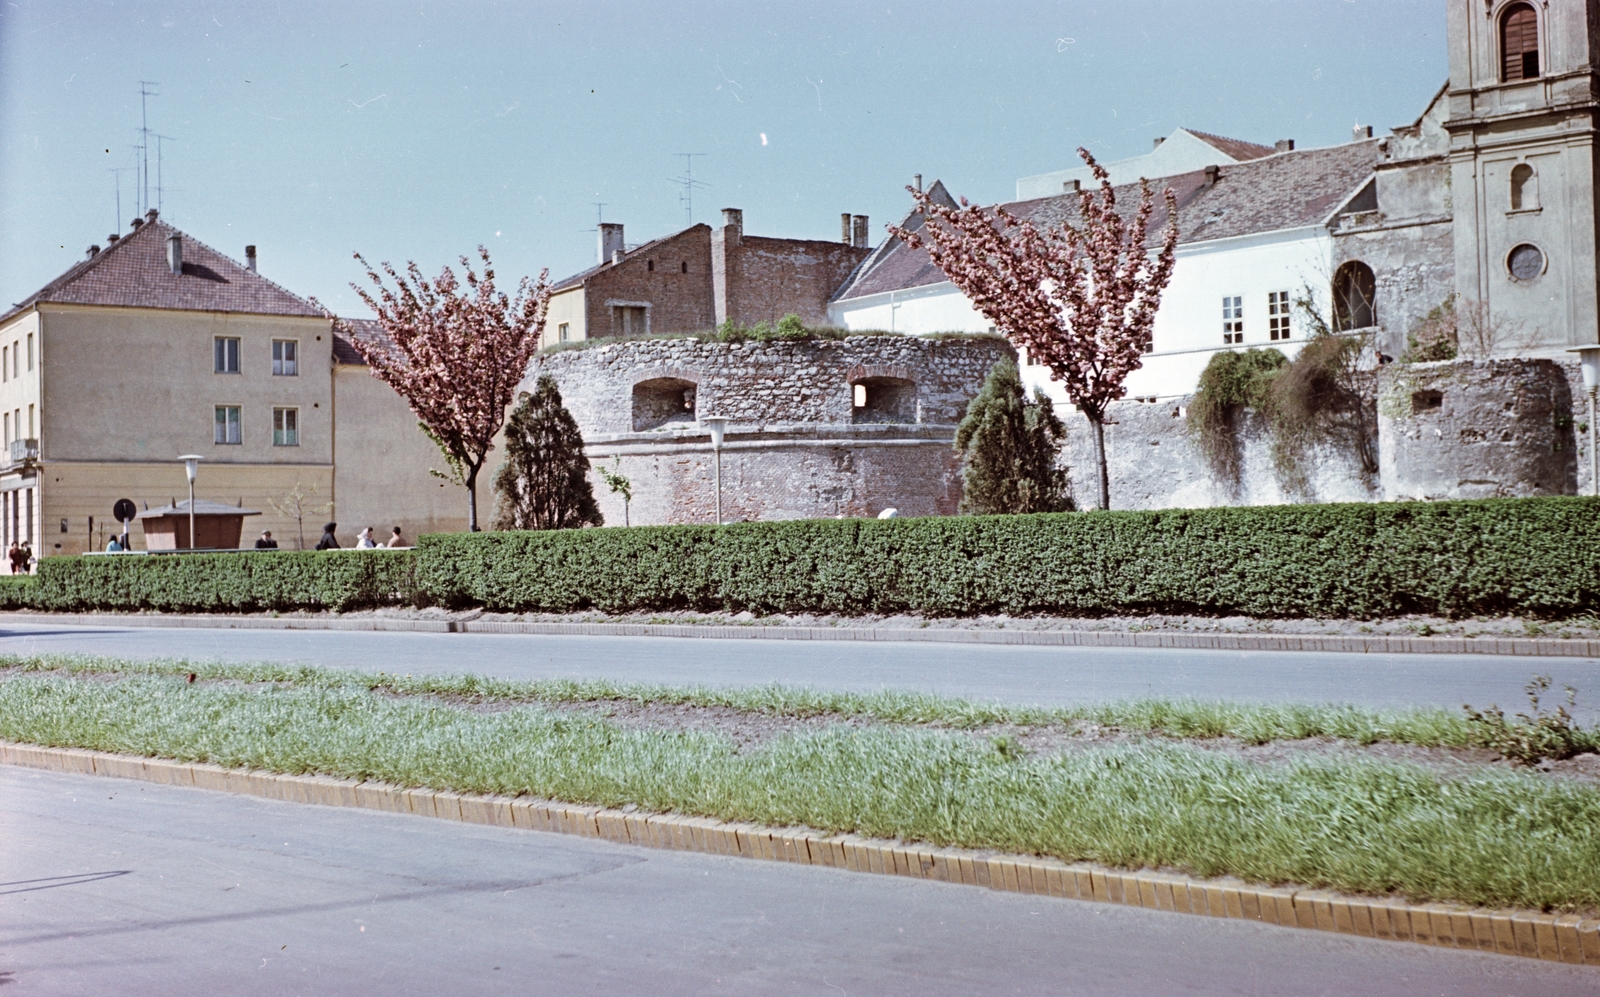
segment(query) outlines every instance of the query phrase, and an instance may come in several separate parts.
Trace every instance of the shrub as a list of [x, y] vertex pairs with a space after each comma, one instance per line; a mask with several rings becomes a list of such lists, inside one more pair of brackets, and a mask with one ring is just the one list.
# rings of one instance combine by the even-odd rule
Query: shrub
[[1285, 355], [1275, 348], [1252, 349], [1241, 352], [1225, 351], [1214, 354], [1201, 374], [1197, 389], [1188, 406], [1187, 424], [1199, 450], [1218, 480], [1237, 485], [1242, 457], [1236, 422], [1245, 409], [1263, 410], [1267, 407], [1273, 379], [1287, 363]]
[[879, 520], [834, 520], [520, 533], [431, 535], [420, 540], [417, 585], [439, 602], [507, 611], [751, 610], [757, 612], [980, 614], [1093, 614], [1162, 612], [1289, 617], [1381, 617], [1421, 612], [1457, 617], [1491, 612], [1560, 618], [1600, 606], [1600, 501], [1560, 497], [1429, 503], [1359, 504]]
[[1467, 705], [1463, 707], [1478, 744], [1496, 752], [1503, 758], [1523, 766], [1533, 766], [1547, 759], [1560, 761], [1597, 748], [1595, 735], [1576, 726], [1568, 706], [1575, 707], [1576, 689], [1567, 685], [1567, 704], [1556, 708], [1555, 713], [1548, 713], [1540, 707], [1541, 695], [1550, 688], [1551, 677], [1535, 675], [1525, 688], [1530, 704], [1531, 714], [1516, 714], [1521, 723], [1507, 721], [1503, 710], [1493, 704], [1483, 713]]
[[27, 575], [0, 576], [0, 609], [12, 609], [31, 608], [35, 603], [38, 586], [36, 577]]
[[39, 608], [69, 611], [107, 610], [210, 611], [215, 612], [308, 609], [345, 610], [369, 606], [419, 601], [414, 582], [415, 553], [411, 551], [373, 550], [337, 552], [265, 552], [259, 553], [45, 558], [40, 562], [33, 604]]
[[1004, 359], [993, 366], [977, 396], [970, 402], [956, 435], [955, 447], [963, 456], [963, 491], [959, 509], [963, 513], [992, 514], [1071, 511], [1075, 506], [1066, 469], [1057, 465], [1058, 451], [1066, 432], [1049, 399], [1037, 388], [1035, 398], [1028, 399], [1014, 362]]
[[577, 424], [563, 404], [555, 379], [545, 374], [538, 379], [534, 393], [522, 392], [505, 428], [504, 444], [506, 457], [493, 482], [497, 506], [493, 529], [555, 529], [603, 524], [588, 476], [590, 464], [583, 451], [583, 441]]

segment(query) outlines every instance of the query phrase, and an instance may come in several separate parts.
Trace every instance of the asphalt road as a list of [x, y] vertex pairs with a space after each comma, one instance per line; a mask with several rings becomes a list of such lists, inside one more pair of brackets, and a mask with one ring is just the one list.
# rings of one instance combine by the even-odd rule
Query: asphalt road
[[577, 993], [614, 994], [1370, 994], [1527, 995], [1595, 993], [1600, 970], [1228, 921], [731, 858], [655, 851], [599, 841], [380, 813], [310, 806], [103, 778], [0, 767], [0, 980], [7, 994], [231, 995]]
[[971, 698], [1040, 704], [1054, 704], [1146, 696], [1182, 696], [1259, 701], [1346, 702], [1370, 706], [1490, 704], [1524, 710], [1523, 686], [1536, 671], [1579, 689], [1580, 720], [1589, 724], [1600, 719], [1600, 660], [1569, 658], [1072, 648], [942, 644], [696, 639], [686, 638], [68, 627], [24, 624], [0, 626], [0, 653], [75, 652], [140, 658], [177, 657], [241, 661], [266, 660], [411, 673], [479, 673], [511, 678], [576, 677], [652, 683], [742, 686], [773, 683], [843, 690], [909, 689]]

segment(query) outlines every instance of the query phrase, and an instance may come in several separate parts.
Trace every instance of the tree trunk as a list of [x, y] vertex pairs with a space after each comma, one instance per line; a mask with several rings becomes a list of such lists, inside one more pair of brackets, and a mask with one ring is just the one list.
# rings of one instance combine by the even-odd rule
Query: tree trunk
[[1110, 510], [1109, 483], [1109, 476], [1105, 446], [1103, 417], [1085, 413], [1089, 420], [1093, 429], [1095, 455], [1098, 473], [1099, 494], [1098, 499], [1098, 508], [1102, 510]]
[[478, 464], [470, 466], [464, 482], [468, 492], [469, 512], [469, 532], [479, 532], [477, 504], [476, 497], [476, 485], [479, 468]]

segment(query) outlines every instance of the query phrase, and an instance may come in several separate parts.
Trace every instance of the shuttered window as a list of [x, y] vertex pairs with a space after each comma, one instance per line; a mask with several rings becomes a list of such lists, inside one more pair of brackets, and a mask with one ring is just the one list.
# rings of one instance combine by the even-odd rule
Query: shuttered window
[[1502, 20], [1503, 81], [1508, 82], [1536, 78], [1540, 75], [1537, 15], [1532, 8], [1524, 4], [1518, 4], [1507, 11]]

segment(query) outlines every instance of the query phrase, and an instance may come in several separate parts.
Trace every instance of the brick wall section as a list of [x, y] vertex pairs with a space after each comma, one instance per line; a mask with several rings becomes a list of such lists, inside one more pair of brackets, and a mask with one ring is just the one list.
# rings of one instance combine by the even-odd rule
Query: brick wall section
[[827, 302], [871, 250], [834, 242], [741, 236], [736, 239], [726, 235], [718, 242], [727, 249], [729, 282], [726, 317], [745, 327], [764, 321], [774, 324], [787, 313], [794, 313], [808, 326], [828, 326]]
[[[716, 324], [712, 299], [711, 227], [701, 224], [630, 253], [621, 263], [600, 269], [586, 280], [585, 319], [589, 338], [616, 335], [610, 301], [646, 302], [650, 304], [650, 331], [654, 333], [687, 333], [708, 330]], [[684, 274], [682, 264], [688, 264], [688, 272]]]
[[670, 378], [695, 383], [698, 413], [730, 416], [732, 428], [801, 424], [851, 425], [853, 418], [852, 383], [867, 377], [895, 377], [913, 381], [924, 424], [957, 424], [995, 361], [1016, 356], [1010, 344], [998, 337], [978, 336], [941, 340], [904, 336], [863, 336], [834, 341], [717, 343], [683, 339], [630, 341], [539, 354], [530, 365], [526, 388], [542, 373], [554, 376], [585, 437], [633, 433], [633, 389], [642, 382]]

